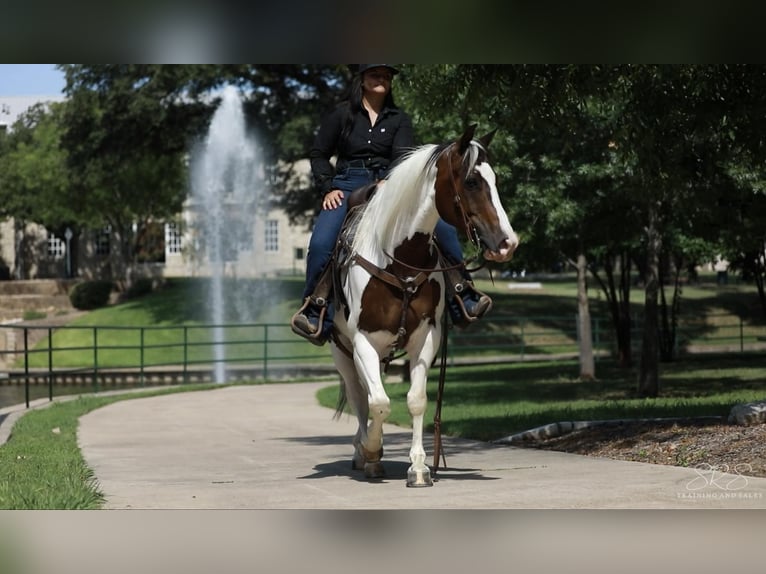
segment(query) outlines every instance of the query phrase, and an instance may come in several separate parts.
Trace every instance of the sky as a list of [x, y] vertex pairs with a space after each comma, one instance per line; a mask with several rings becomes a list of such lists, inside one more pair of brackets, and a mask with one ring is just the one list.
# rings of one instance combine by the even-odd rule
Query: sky
[[56, 95], [60, 95], [65, 85], [64, 74], [60, 71], [55, 69], [53, 64], [0, 64], [0, 96]]

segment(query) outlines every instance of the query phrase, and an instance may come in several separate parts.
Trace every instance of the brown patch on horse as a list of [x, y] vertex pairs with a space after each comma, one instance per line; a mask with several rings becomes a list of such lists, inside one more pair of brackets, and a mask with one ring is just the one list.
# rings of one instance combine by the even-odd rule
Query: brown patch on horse
[[[383, 330], [396, 334], [401, 324], [402, 314], [403, 291], [373, 276], [367, 285], [362, 296], [359, 329], [371, 332]], [[407, 265], [422, 269], [430, 269], [436, 267], [438, 262], [438, 254], [435, 249], [430, 249], [430, 235], [418, 234], [397, 247], [393, 255], [396, 260], [406, 262], [406, 266], [393, 260], [384, 270], [400, 278], [410, 277], [418, 273]], [[407, 345], [410, 335], [425, 319], [431, 324], [435, 324], [435, 311], [441, 300], [442, 294], [440, 285], [435, 278], [430, 278], [421, 284], [416, 293], [412, 295], [406, 312], [405, 325], [406, 334], [402, 344]], [[420, 255], [413, 259], [414, 254]]]

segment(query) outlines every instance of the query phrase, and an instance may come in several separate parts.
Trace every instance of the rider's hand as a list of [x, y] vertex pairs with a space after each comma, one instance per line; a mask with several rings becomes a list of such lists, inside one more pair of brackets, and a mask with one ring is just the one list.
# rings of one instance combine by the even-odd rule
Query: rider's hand
[[335, 209], [341, 206], [344, 195], [343, 191], [338, 189], [334, 189], [329, 192], [324, 196], [322, 204], [322, 208], [326, 210], [330, 210]]

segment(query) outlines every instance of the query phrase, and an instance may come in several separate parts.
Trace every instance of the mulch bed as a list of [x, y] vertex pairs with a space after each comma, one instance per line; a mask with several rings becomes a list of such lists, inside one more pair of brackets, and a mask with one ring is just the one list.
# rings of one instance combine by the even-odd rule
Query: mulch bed
[[550, 439], [525, 441], [514, 446], [560, 451], [590, 456], [649, 463], [700, 468], [711, 468], [749, 476], [766, 477], [766, 424], [747, 426], [723, 424], [698, 423], [682, 424], [666, 422], [638, 422], [618, 424], [581, 430]]

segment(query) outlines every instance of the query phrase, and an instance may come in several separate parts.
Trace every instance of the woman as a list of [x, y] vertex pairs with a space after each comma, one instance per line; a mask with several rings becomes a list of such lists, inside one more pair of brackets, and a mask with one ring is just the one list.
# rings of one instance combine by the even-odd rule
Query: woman
[[[393, 77], [399, 71], [389, 64], [358, 64], [352, 82], [349, 98], [340, 103], [322, 122], [310, 153], [311, 170], [316, 184], [323, 196], [321, 210], [315, 222], [307, 256], [306, 284], [303, 295], [304, 304], [291, 320], [292, 331], [319, 345], [323, 344], [331, 331], [332, 313], [323, 297], [315, 297], [314, 292], [321, 275], [330, 259], [347, 211], [346, 201], [351, 191], [382, 179], [393, 164], [415, 146], [410, 117], [395, 105], [391, 88]], [[475, 320], [488, 311], [491, 305], [490, 297], [478, 293], [467, 283], [461, 297], [467, 318], [457, 304], [449, 306], [451, 314], [456, 322]], [[437, 242], [447, 258], [454, 264], [462, 261], [461, 247], [454, 227], [440, 220], [436, 230]], [[336, 168], [329, 160], [337, 154]]]

